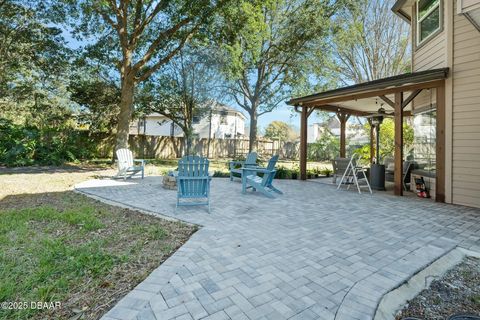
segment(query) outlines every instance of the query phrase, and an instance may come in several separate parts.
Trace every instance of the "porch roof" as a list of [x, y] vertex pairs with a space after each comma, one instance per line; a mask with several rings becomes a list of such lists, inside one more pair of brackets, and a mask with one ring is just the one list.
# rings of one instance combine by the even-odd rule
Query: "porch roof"
[[[289, 100], [286, 104], [298, 107], [306, 107], [335, 112], [339, 111], [358, 116], [365, 116], [377, 112], [381, 105], [392, 106], [394, 93], [398, 92], [411, 93], [412, 100], [419, 90], [437, 87], [439, 81], [443, 81], [447, 78], [449, 70], [448, 68], [437, 69], [404, 74], [363, 83], [331, 90]], [[407, 104], [405, 111], [412, 110]]]

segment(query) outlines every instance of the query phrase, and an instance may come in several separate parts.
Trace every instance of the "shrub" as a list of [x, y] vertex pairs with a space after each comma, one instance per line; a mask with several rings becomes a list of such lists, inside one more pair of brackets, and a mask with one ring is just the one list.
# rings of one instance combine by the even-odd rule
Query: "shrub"
[[215, 170], [213, 176], [214, 177], [227, 177], [231, 176], [229, 174], [229, 172], [227, 172]]
[[38, 138], [38, 132], [32, 128], [26, 128], [16, 125], [9, 121], [4, 119], [0, 119], [0, 163], [2, 163], [11, 166], [24, 166], [33, 164], [35, 149]]
[[308, 144], [307, 150], [307, 154], [308, 160], [318, 161], [322, 161], [334, 159], [338, 155], [340, 146], [339, 143], [339, 139], [327, 132], [324, 132], [316, 142]]
[[26, 166], [35, 164], [46, 165], [59, 165], [65, 162], [90, 159], [96, 156], [98, 141], [90, 137], [87, 132], [74, 130], [73, 128], [41, 128], [26, 126], [20, 126], [8, 120], [0, 118], [0, 164], [8, 166]]

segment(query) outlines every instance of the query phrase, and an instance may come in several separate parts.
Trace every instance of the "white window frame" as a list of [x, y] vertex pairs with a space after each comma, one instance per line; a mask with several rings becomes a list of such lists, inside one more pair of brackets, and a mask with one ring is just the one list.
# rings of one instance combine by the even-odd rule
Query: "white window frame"
[[[442, 15], [443, 11], [442, 4], [442, 0], [439, 0], [437, 5], [432, 7], [422, 18], [420, 18], [419, 13], [419, 2], [422, 0], [416, 0], [416, 42], [417, 46], [419, 46], [425, 43], [438, 34], [438, 33], [442, 28], [442, 20], [443, 22]], [[433, 11], [437, 9], [438, 7], [439, 13], [439, 19], [438, 28], [436, 29], [428, 35], [425, 39], [421, 40], [421, 30], [420, 26], [421, 22], [427, 18]]]

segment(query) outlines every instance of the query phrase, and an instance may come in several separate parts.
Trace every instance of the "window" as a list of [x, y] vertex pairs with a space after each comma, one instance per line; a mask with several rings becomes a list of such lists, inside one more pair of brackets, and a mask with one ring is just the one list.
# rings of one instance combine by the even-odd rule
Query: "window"
[[417, 45], [421, 44], [427, 40], [431, 37], [437, 32], [441, 29], [441, 0], [417, 0]]
[[192, 124], [199, 124], [200, 122], [200, 117], [198, 116], [193, 116], [192, 119]]
[[436, 166], [436, 109], [432, 106], [428, 110], [415, 114], [413, 120], [414, 141], [413, 142], [413, 156], [419, 169], [428, 172], [434, 176], [435, 174]]
[[220, 114], [220, 124], [223, 125], [227, 125], [227, 118], [228, 112], [226, 111], [221, 111]]

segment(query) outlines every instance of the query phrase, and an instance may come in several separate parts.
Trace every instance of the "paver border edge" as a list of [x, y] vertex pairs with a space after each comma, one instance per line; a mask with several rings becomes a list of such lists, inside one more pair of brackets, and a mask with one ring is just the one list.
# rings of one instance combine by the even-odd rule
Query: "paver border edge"
[[433, 280], [442, 276], [449, 270], [461, 263], [466, 256], [472, 256], [480, 259], [480, 252], [476, 252], [459, 247], [455, 247], [438, 258], [424, 268], [415, 273], [407, 280], [403, 282], [382, 296], [375, 311], [374, 320], [389, 320], [394, 319], [396, 314], [407, 302], [415, 297], [423, 290], [429, 287]]
[[205, 226], [197, 224], [178, 218], [169, 216], [152, 211], [146, 210], [142, 208], [134, 206], [129, 205], [118, 201], [114, 201], [97, 195], [87, 191], [74, 187], [73, 190], [74, 192], [85, 195], [85, 196], [89, 197], [106, 204], [123, 208], [138, 211], [144, 214], [164, 219], [168, 221], [177, 222], [181, 222], [191, 226], [201, 228]]

